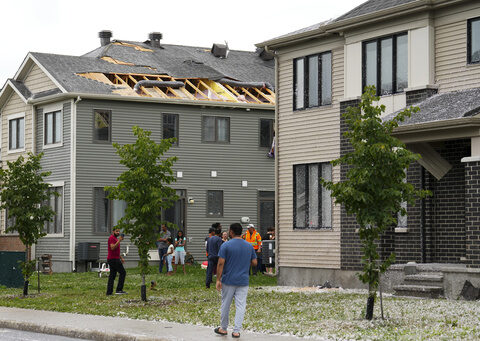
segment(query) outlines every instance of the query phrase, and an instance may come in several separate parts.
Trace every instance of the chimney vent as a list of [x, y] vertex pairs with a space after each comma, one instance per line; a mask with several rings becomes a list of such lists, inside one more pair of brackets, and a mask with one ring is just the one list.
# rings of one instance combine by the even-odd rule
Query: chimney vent
[[256, 51], [257, 55], [263, 60], [265, 61], [269, 61], [274, 59], [274, 55], [272, 52], [268, 51], [264, 48], [257, 48]]
[[152, 47], [156, 47], [159, 48], [161, 47], [160, 42], [160, 41], [162, 38], [162, 33], [158, 32], [151, 32], [149, 35], [150, 42]]
[[224, 59], [227, 58], [229, 52], [228, 43], [224, 43], [226, 44], [213, 44], [212, 49], [211, 47], [211, 52], [215, 57]]
[[101, 46], [105, 46], [109, 44], [110, 44], [110, 40], [112, 36], [112, 31], [108, 30], [101, 30], [98, 35], [100, 39], [101, 43]]

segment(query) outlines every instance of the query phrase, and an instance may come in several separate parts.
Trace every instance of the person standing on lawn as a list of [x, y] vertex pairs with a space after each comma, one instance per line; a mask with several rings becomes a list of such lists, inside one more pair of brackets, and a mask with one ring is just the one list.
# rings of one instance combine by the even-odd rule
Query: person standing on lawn
[[246, 300], [248, 291], [249, 279], [249, 270], [250, 266], [256, 267], [257, 263], [256, 254], [251, 244], [242, 239], [242, 227], [238, 222], [230, 225], [229, 235], [233, 239], [222, 244], [220, 248], [218, 261], [216, 287], [221, 293], [222, 297], [221, 310], [221, 326], [214, 329], [214, 332], [221, 335], [227, 335], [227, 331], [229, 319], [229, 309], [234, 297], [236, 310], [234, 328], [231, 336], [235, 338], [240, 338], [240, 331], [242, 326], [246, 308]]
[[216, 269], [218, 262], [218, 253], [220, 248], [223, 243], [222, 239], [217, 235], [222, 232], [220, 227], [220, 230], [217, 226], [216, 234], [210, 237], [207, 241], [207, 245], [208, 263], [206, 275], [206, 288], [209, 289], [212, 281], [212, 277], [215, 269]]
[[[160, 263], [159, 264], [159, 273], [162, 273], [163, 267], [163, 263], [164, 265], [168, 246], [167, 239], [171, 238], [171, 234], [169, 230], [167, 228], [165, 224], [162, 224], [158, 239], [157, 240], [157, 245], [159, 256]], [[167, 271], [168, 273], [168, 268]]]
[[257, 275], [257, 271], [260, 270], [261, 272], [261, 253], [262, 239], [260, 233], [257, 232], [254, 225], [250, 223], [247, 227], [247, 232], [241, 237], [244, 239], [249, 243], [251, 244], [254, 249], [256, 253], [257, 257], [258, 266], [253, 267], [253, 265], [251, 269], [252, 271], [252, 275]]
[[165, 256], [165, 260], [167, 271], [166, 275], [169, 276], [173, 274], [172, 269], [173, 271], [172, 265], [172, 261], [174, 253], [174, 249], [173, 242], [172, 238], [167, 238], [167, 243], [168, 245], [167, 252]]
[[183, 231], [179, 231], [177, 232], [177, 236], [175, 239], [175, 258], [174, 273], [176, 273], [177, 267], [178, 264], [181, 263], [183, 267], [183, 271], [185, 275], [186, 274], [185, 265], [185, 251], [186, 239], [183, 233]]
[[109, 238], [107, 243], [108, 247], [107, 261], [111, 270], [109, 275], [106, 296], [112, 295], [113, 291], [114, 282], [116, 277], [117, 271], [119, 274], [119, 278], [116, 289], [116, 294], [127, 294], [123, 290], [124, 283], [126, 275], [126, 272], [123, 266], [124, 260], [120, 253], [120, 242], [124, 239], [124, 235], [120, 233], [120, 229], [114, 227], [112, 235]]

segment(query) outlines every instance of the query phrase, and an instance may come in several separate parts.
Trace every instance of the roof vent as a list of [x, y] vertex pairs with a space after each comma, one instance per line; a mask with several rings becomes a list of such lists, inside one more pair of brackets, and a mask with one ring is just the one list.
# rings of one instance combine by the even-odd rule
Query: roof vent
[[274, 59], [274, 55], [272, 52], [268, 51], [264, 48], [257, 48], [256, 51], [257, 55], [263, 60], [265, 61], [269, 61], [273, 59]]
[[220, 58], [227, 58], [229, 51], [228, 44], [227, 42], [224, 44], [213, 44], [212, 49], [211, 47], [211, 52], [215, 57]]
[[105, 46], [109, 44], [110, 44], [110, 40], [112, 36], [112, 31], [108, 30], [103, 30], [98, 33], [98, 37], [99, 36], [101, 42], [101, 46]]
[[160, 41], [162, 38], [162, 33], [158, 32], [151, 32], [149, 35], [150, 43], [152, 47], [155, 47], [160, 48]]

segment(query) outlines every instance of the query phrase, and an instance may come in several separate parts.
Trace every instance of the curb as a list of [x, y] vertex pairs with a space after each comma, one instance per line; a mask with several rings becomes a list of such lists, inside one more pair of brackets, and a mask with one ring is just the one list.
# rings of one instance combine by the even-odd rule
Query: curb
[[20, 322], [12, 320], [0, 320], [0, 328], [5, 328], [26, 331], [47, 334], [82, 339], [104, 341], [171, 341], [171, 339], [130, 335], [121, 334], [113, 332], [108, 333], [103, 331], [94, 330], [74, 329], [70, 328], [54, 327], [46, 325], [24, 322]]

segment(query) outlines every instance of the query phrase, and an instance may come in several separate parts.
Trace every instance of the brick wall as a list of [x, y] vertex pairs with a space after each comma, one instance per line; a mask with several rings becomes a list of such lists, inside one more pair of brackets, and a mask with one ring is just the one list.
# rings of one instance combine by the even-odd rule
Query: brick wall
[[466, 211], [466, 219], [465, 223], [466, 237], [466, 256], [467, 260], [466, 262], [468, 267], [480, 267], [480, 161], [473, 162], [465, 163], [465, 177], [466, 182], [465, 199], [466, 203], [465, 207]]
[[[358, 234], [354, 231], [358, 226], [355, 217], [351, 215], [347, 215], [345, 208], [342, 205], [341, 212], [341, 270], [358, 270], [362, 267], [360, 261], [362, 254], [361, 246]], [[340, 155], [342, 156], [353, 150], [349, 142], [343, 135], [348, 129], [348, 127], [344, 120], [343, 115], [349, 106], [358, 106], [361, 100], [351, 100], [351, 101], [340, 102], [340, 113], [341, 117], [340, 122]], [[342, 164], [340, 168], [341, 177], [341, 181], [344, 181], [348, 170], [348, 166]]]
[[0, 237], [0, 251], [25, 251], [25, 247], [18, 237], [14, 236], [3, 235], [1, 236]]
[[437, 93], [437, 89], [430, 89], [426, 88], [426, 89], [415, 90], [406, 92], [406, 106], [408, 107], [417, 103], [421, 102]]

